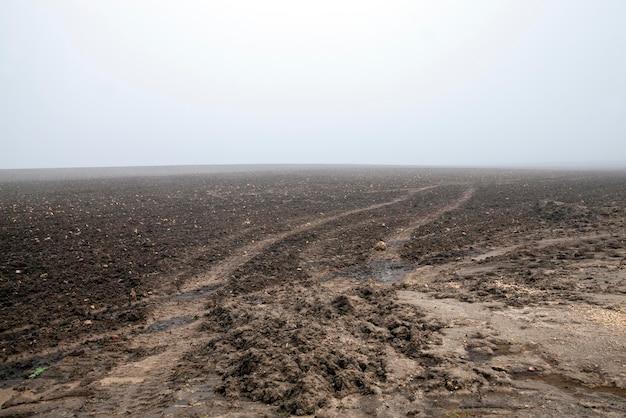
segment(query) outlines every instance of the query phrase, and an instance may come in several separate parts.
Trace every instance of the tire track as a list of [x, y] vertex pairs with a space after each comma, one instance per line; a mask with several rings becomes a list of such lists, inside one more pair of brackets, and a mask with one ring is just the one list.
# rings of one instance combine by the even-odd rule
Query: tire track
[[422, 216], [407, 225], [394, 234], [390, 235], [385, 238], [386, 250], [374, 253], [370, 256], [369, 261], [370, 273], [376, 280], [384, 282], [394, 282], [402, 280], [406, 277], [412, 275], [420, 268], [403, 260], [400, 254], [404, 244], [410, 240], [414, 232], [419, 228], [433, 222], [445, 214], [457, 209], [474, 196], [477, 187], [469, 186], [462, 194], [459, 198], [447, 204], [442, 206], [427, 216]]
[[[145, 326], [133, 328], [118, 335], [128, 339], [127, 350], [140, 350], [157, 353], [133, 362], [125, 362], [113, 368], [105, 375], [90, 383], [84, 382], [92, 396], [81, 409], [95, 415], [120, 415], [143, 416], [148, 412], [162, 411], [165, 406], [174, 404], [177, 389], [169, 386], [179, 360], [189, 351], [203, 347], [209, 339], [198, 330], [194, 321], [205, 309], [205, 297], [224, 285], [234, 271], [261, 254], [274, 244], [293, 236], [357, 214], [382, 208], [403, 202], [420, 193], [440, 186], [433, 185], [407, 190], [407, 194], [389, 201], [374, 204], [303, 223], [289, 230], [246, 245], [235, 250], [233, 254], [215, 264], [205, 273], [188, 280], [181, 286], [178, 295], [156, 296], [141, 301], [156, 306]], [[470, 198], [474, 189], [468, 189], [460, 199], [440, 209], [436, 212], [410, 225], [408, 233], [420, 225], [430, 222], [448, 211], [453, 210]], [[56, 400], [74, 395], [57, 387], [43, 393], [33, 401], [40, 404], [52, 402], [47, 393], [53, 391]], [[97, 401], [100, 399], [116, 399], [115, 403]], [[69, 347], [78, 348], [82, 342], [77, 342]], [[407, 232], [403, 232], [396, 237], [401, 240]]]
[[155, 349], [166, 347], [163, 351], [135, 362], [122, 364], [112, 370], [103, 378], [90, 384], [97, 398], [118, 399], [113, 410], [104, 403], [94, 403], [92, 413], [106, 415], [143, 415], [146, 411], [162, 409], [164, 404], [170, 404], [174, 402], [175, 389], [169, 387], [164, 383], [169, 382], [175, 371], [178, 360], [191, 350], [200, 348], [209, 340], [199, 332], [192, 319], [198, 317], [205, 309], [206, 302], [204, 297], [221, 287], [236, 269], [263, 253], [267, 248], [289, 237], [353, 215], [393, 205], [407, 200], [418, 193], [438, 187], [437, 185], [412, 189], [405, 195], [389, 201], [347, 211], [331, 216], [303, 223], [290, 230], [247, 245], [236, 250], [234, 254], [218, 262], [205, 273], [187, 281], [181, 288], [179, 294], [168, 298], [160, 298], [158, 308], [153, 312], [151, 321], [146, 324], [146, 330], [155, 330], [151, 332], [143, 331], [131, 337], [129, 349]]
[[420, 227], [428, 224], [439, 218], [446, 213], [456, 210], [467, 201], [472, 198], [476, 191], [475, 187], [471, 186], [464, 191], [460, 198], [451, 203], [444, 206], [425, 217], [423, 217], [411, 223], [405, 228], [395, 235], [394, 235], [389, 238], [389, 242], [392, 247], [397, 247], [398, 243], [402, 243], [410, 240], [414, 231]]

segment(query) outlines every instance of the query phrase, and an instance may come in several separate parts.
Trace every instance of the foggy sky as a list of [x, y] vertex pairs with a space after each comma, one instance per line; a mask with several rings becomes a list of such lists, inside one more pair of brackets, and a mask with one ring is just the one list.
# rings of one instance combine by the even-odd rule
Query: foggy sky
[[0, 5], [0, 168], [89, 167], [203, 164], [371, 164], [501, 166], [626, 166], [626, 0], [360, 1], [283, 1], [29, 0], [1, 0]]

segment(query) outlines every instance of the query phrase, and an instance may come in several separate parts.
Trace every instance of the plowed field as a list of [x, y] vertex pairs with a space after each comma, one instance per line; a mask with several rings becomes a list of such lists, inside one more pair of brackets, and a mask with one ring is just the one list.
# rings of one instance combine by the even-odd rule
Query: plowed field
[[200, 172], [181, 175], [74, 175], [70, 178], [25, 178], [0, 172], [0, 416], [24, 416], [340, 416], [616, 416], [626, 416], [626, 172], [507, 171], [400, 168], [288, 168], [238, 172]]

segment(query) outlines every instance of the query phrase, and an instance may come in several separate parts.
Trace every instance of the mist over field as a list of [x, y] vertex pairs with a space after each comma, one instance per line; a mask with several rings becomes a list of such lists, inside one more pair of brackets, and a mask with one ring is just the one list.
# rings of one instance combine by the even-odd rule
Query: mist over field
[[626, 33], [624, 0], [88, 0], [0, 0], [0, 417], [114, 416], [202, 416], [447, 417], [626, 416]]
[[579, 1], [554, 0], [404, 1], [339, 1], [295, 2], [283, 0], [255, 1], [177, 2], [138, 0], [7, 0], [0, 2], [0, 169], [267, 164], [339, 164], [490, 167], [625, 168], [626, 164], [626, 55], [625, 2], [617, 0]]

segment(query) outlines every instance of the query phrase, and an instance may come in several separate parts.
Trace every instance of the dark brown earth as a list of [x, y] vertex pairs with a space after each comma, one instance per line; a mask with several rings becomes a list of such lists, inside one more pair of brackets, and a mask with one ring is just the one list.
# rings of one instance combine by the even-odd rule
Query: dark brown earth
[[0, 172], [0, 416], [290, 416], [539, 416], [625, 416], [626, 405], [626, 172], [505, 171], [392, 168], [294, 169], [124, 177], [75, 176], [71, 179], [20, 178]]

